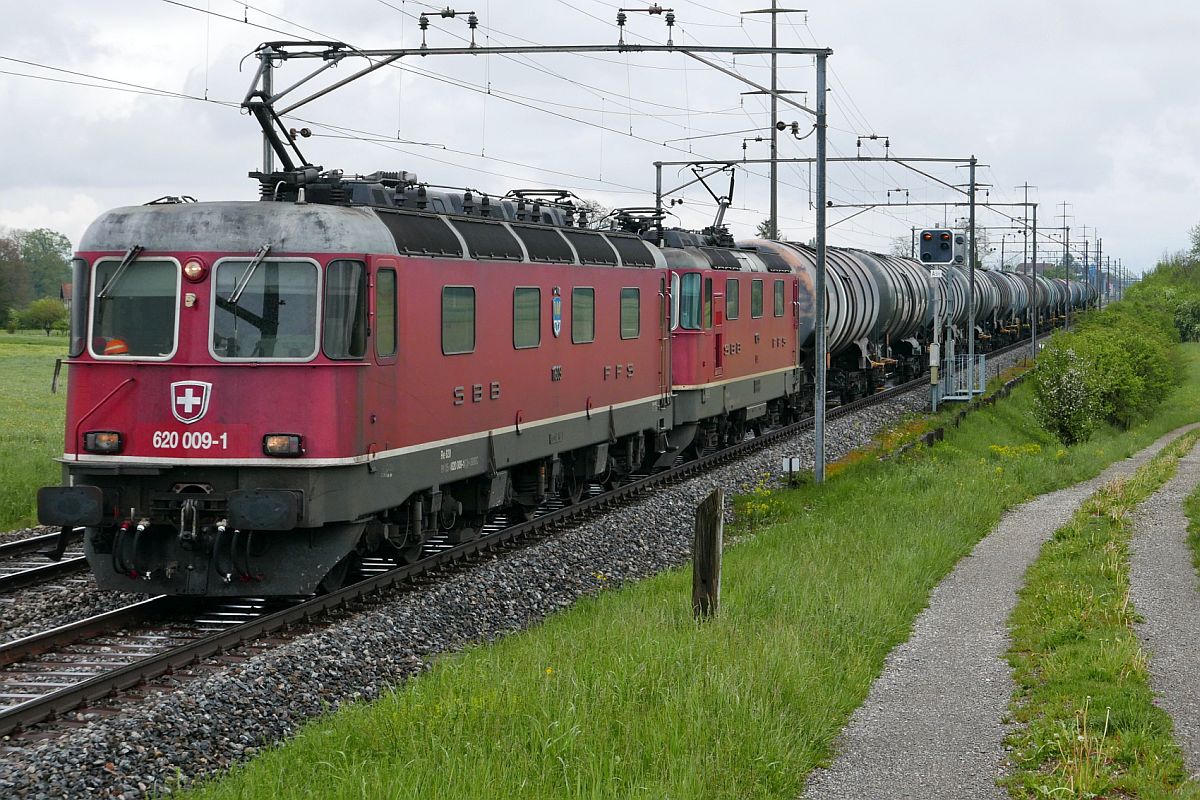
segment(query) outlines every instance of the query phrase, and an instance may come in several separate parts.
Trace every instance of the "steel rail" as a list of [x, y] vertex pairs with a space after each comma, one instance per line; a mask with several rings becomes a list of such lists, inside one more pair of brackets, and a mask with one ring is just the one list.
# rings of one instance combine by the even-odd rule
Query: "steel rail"
[[[119, 668], [0, 711], [0, 736], [5, 736], [243, 644], [338, 609], [355, 600], [374, 595], [422, 575], [526, 538], [552, 531], [568, 521], [613, 506], [617, 502], [669, 484], [811, 428], [815, 419], [809, 417], [692, 461], [635, 480], [604, 493], [436, 553], [409, 565], [404, 565], [324, 595], [317, 596], [193, 642], [183, 644]], [[27, 658], [128, 624], [128, 618], [120, 617], [135, 608], [145, 617], [166, 611], [172, 603], [182, 603], [188, 598], [159, 596], [130, 607], [0, 646], [0, 664], [14, 664]], [[836, 418], [928, 385], [927, 375], [831, 409], [829, 417]], [[991, 353], [1000, 355], [1024, 346], [1023, 342]]]
[[86, 558], [82, 556], [77, 556], [4, 575], [0, 575], [0, 593], [6, 593], [33, 585], [60, 576], [86, 570], [87, 566]]

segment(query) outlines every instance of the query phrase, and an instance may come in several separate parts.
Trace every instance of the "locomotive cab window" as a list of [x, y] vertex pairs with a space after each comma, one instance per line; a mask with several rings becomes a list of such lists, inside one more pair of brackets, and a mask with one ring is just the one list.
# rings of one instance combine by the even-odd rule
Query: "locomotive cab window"
[[376, 319], [375, 326], [376, 332], [375, 345], [377, 357], [387, 358], [397, 354], [397, 288], [396, 271], [392, 269], [379, 269], [376, 275]]
[[127, 263], [122, 259], [107, 259], [97, 263], [92, 284], [92, 320], [91, 343], [92, 355], [103, 358], [130, 358], [167, 359], [173, 355], [176, 347], [180, 267], [176, 261], [164, 259], [140, 259]]
[[640, 290], [636, 288], [622, 288], [620, 296], [620, 335], [622, 339], [637, 339], [640, 334]]
[[83, 259], [72, 259], [71, 266], [72, 280], [71, 289], [70, 324], [70, 344], [68, 353], [71, 358], [80, 356], [84, 352], [87, 339], [87, 333], [86, 328], [90, 273], [88, 265]]
[[539, 347], [540, 342], [540, 325], [541, 297], [540, 289], [536, 287], [518, 287], [514, 289], [513, 302], [513, 343], [515, 349], [527, 349]]
[[678, 313], [679, 327], [688, 330], [699, 330], [701, 326], [701, 275], [697, 273], [685, 273], [679, 276], [678, 303]]
[[775, 280], [773, 288], [773, 311], [775, 317], [783, 317], [785, 309], [785, 284], [783, 280]]
[[442, 291], [442, 350], [444, 355], [472, 353], [475, 349], [475, 310], [476, 300], [474, 287], [458, 286], [445, 286]]
[[219, 360], [260, 360], [307, 361], [317, 354], [318, 266], [310, 261], [264, 260], [256, 264], [254, 259], [222, 259], [215, 268], [211, 350]]
[[751, 302], [751, 314], [752, 318], [761, 318], [763, 315], [764, 302], [763, 293], [763, 280], [756, 279], [752, 281]]
[[574, 288], [572, 292], [572, 343], [589, 343], [595, 341], [595, 292], [593, 288]]
[[725, 306], [726, 304], [725, 316], [727, 320], [738, 320], [740, 312], [740, 285], [738, 279], [727, 279], [725, 286]]
[[367, 304], [366, 269], [362, 261], [338, 260], [330, 263], [326, 271], [324, 312], [323, 351], [329, 359], [361, 359], [366, 353], [367, 323]]

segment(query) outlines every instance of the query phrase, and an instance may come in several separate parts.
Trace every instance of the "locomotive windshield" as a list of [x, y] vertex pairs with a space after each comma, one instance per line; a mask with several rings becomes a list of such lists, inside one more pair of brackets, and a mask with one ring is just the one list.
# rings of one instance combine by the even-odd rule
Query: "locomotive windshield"
[[115, 358], [169, 358], [175, 350], [180, 269], [176, 262], [163, 259], [134, 260], [121, 271], [121, 259], [109, 259], [98, 262], [95, 268], [91, 343], [93, 356]]
[[227, 259], [218, 263], [215, 272], [211, 351], [220, 359], [238, 359], [307, 360], [315, 355], [317, 347], [317, 266], [312, 262], [265, 260], [249, 273], [247, 283], [236, 298], [232, 299], [241, 279], [247, 276], [250, 261], [246, 259]]

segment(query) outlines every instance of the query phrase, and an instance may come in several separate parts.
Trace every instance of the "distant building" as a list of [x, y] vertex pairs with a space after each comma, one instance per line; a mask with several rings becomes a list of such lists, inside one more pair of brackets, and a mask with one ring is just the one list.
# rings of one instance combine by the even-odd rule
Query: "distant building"
[[72, 287], [72, 283], [65, 283], [60, 285], [60, 298], [69, 313], [71, 309]]
[[1028, 263], [1022, 263], [1013, 268], [1016, 272], [1027, 275], [1031, 274], [1032, 267], [1036, 266], [1038, 275], [1043, 275], [1047, 270], [1056, 269], [1062, 265], [1052, 263], [1038, 262], [1036, 265]]

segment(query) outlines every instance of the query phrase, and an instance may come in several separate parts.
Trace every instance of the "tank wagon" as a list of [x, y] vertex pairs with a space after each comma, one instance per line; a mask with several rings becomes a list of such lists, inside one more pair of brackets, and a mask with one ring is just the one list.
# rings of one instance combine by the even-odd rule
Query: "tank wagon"
[[[297, 595], [332, 588], [353, 577], [359, 559], [372, 553], [411, 561], [431, 537], [469, 541], [493, 515], [524, 518], [551, 496], [575, 502], [590, 483], [614, 483], [805, 415], [813, 408], [814, 251], [800, 244], [756, 239], [736, 244], [724, 233], [664, 232], [593, 230], [564, 195], [517, 191], [502, 198], [428, 188], [406, 173], [381, 173], [354, 179], [330, 172], [302, 187], [263, 179], [263, 199], [249, 202], [161, 202], [107, 211], [87, 229], [74, 260], [63, 484], [38, 492], [40, 521], [85, 530], [85, 552], [101, 588], [185, 595]], [[916, 260], [830, 247], [827, 289], [831, 401], [850, 399], [922, 370], [935, 319], [963, 330], [967, 293], [961, 269], [939, 282]], [[1010, 333], [1032, 312], [1046, 322], [1090, 297], [1053, 281], [979, 271], [976, 323], [988, 335]]]

